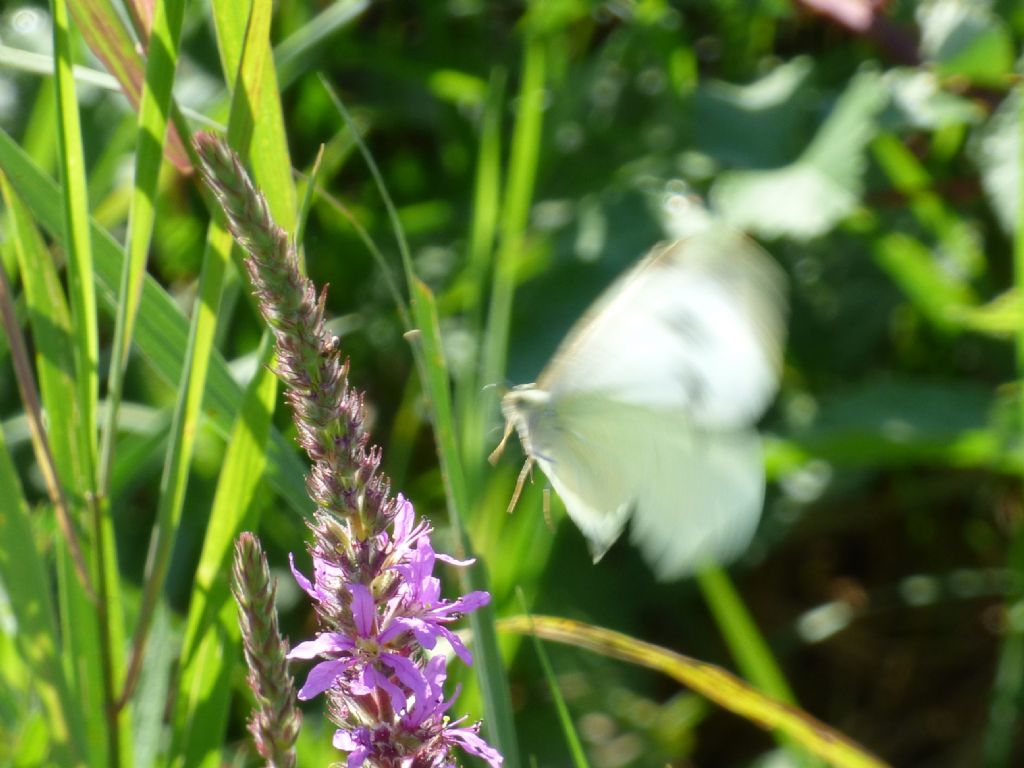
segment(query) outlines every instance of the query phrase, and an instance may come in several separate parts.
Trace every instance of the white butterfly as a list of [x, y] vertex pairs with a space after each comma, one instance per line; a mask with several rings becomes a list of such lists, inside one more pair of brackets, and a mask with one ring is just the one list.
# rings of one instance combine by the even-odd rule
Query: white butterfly
[[538, 464], [588, 540], [596, 562], [615, 541], [632, 513], [631, 536], [661, 579], [685, 576], [709, 561], [726, 561], [749, 544], [761, 512], [765, 484], [761, 442], [753, 426], [777, 392], [786, 314], [784, 273], [755, 243], [736, 232], [714, 224], [689, 238], [657, 246], [598, 299], [571, 331], [536, 383], [514, 387], [501, 400], [507, 428], [497, 455], [515, 426], [527, 456], [515, 496], [533, 463]]

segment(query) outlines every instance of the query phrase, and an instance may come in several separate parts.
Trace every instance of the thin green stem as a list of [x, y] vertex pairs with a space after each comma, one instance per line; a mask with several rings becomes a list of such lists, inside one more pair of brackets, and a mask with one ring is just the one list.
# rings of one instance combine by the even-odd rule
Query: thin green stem
[[[1020, 584], [1024, 583], [1024, 526], [1019, 521], [1010, 539], [1007, 569], [1014, 577], [1019, 590], [1012, 595], [1005, 608], [1006, 625], [990, 701], [988, 722], [983, 743], [983, 764], [988, 768], [1003, 768], [1010, 765], [1015, 735], [1018, 729], [1024, 704], [1024, 596], [1020, 592]], [[1013, 251], [1015, 288], [1019, 296], [1024, 296], [1024, 94], [1018, 86], [1018, 129], [1019, 155], [1016, 159], [1018, 167], [1018, 211]], [[1024, 323], [1017, 327], [1015, 342], [1018, 383], [1024, 379]], [[1024, 390], [1020, 390], [1018, 406], [1022, 425], [1024, 423]]]

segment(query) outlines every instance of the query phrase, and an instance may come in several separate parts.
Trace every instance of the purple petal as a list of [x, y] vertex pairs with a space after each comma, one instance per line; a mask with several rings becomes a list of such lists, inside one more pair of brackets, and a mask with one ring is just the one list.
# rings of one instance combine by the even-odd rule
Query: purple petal
[[354, 732], [339, 729], [335, 733], [331, 743], [338, 749], [349, 752], [346, 765], [347, 768], [360, 768], [369, 756], [369, 733], [367, 728], [360, 728]]
[[472, 666], [472, 656], [459, 637], [443, 626], [437, 625], [437, 632], [447, 640], [458, 657], [468, 666]]
[[303, 686], [298, 693], [298, 698], [304, 701], [310, 699], [331, 687], [337, 678], [345, 672], [352, 664], [352, 659], [334, 660], [322, 662], [311, 669]]
[[367, 684], [372, 688], [377, 688], [384, 691], [390, 698], [393, 710], [400, 713], [406, 710], [408, 702], [408, 695], [386, 675], [372, 666], [368, 666], [363, 669], [364, 677], [363, 682]]
[[476, 732], [478, 726], [463, 728], [453, 728], [447, 730], [447, 740], [458, 745], [466, 752], [481, 758], [494, 768], [500, 768], [503, 762], [502, 755], [480, 738]]
[[490, 602], [491, 598], [490, 594], [485, 591], [474, 591], [459, 598], [452, 603], [452, 609], [462, 613], [468, 613], [474, 611]]
[[372, 637], [375, 628], [376, 608], [371, 592], [365, 585], [355, 583], [348, 586], [352, 597], [352, 612], [355, 625], [360, 636], [366, 638]]
[[311, 597], [319, 602], [321, 597], [318, 592], [314, 589], [313, 585], [296, 567], [293, 554], [289, 552], [289, 562], [291, 571], [296, 581], [303, 590]]
[[397, 678], [411, 691], [414, 696], [420, 696], [427, 687], [427, 682], [418, 666], [409, 659], [398, 654], [388, 653], [381, 655], [381, 661], [393, 670]]
[[313, 640], [303, 642], [291, 649], [287, 655], [287, 659], [312, 659], [328, 653], [338, 653], [351, 651], [355, 646], [351, 639], [340, 633], [324, 632]]
[[[438, 634], [436, 624], [428, 622], [416, 617], [405, 617], [394, 619], [391, 626], [399, 631], [407, 631], [411, 632], [419, 643], [425, 648], [429, 650], [435, 647]], [[392, 634], [398, 634], [397, 631]]]
[[407, 537], [412, 529], [412, 525], [414, 520], [414, 510], [412, 504], [401, 494], [397, 494], [396, 501], [397, 511], [393, 523], [394, 538], [396, 542], [401, 542]]
[[446, 678], [446, 662], [444, 656], [438, 655], [431, 658], [423, 670], [423, 675], [425, 686], [422, 692], [415, 696], [414, 704], [403, 718], [403, 723], [411, 730], [418, 728], [424, 721], [433, 716], [442, 714], [444, 710], [439, 708], [443, 701], [443, 685]]

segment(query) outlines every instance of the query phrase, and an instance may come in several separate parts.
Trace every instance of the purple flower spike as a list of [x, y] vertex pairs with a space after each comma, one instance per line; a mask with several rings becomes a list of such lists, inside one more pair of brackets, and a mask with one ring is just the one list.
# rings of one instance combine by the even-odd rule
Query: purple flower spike
[[277, 372], [294, 413], [299, 442], [312, 461], [306, 488], [316, 504], [312, 533], [313, 580], [308, 579], [290, 560], [294, 579], [313, 602], [321, 628], [316, 638], [297, 644], [287, 658], [320, 661], [311, 669], [297, 697], [306, 700], [326, 692], [330, 715], [339, 727], [332, 743], [347, 754], [347, 768], [357, 768], [369, 762], [399, 768], [447, 768], [454, 765], [453, 748], [482, 758], [496, 768], [503, 758], [478, 736], [479, 726], [456, 727], [445, 714], [456, 698], [444, 699], [445, 661], [440, 655], [424, 661], [439, 639], [444, 639], [467, 665], [472, 660], [468, 650], [447, 625], [488, 602], [489, 595], [479, 591], [450, 601], [442, 598], [440, 581], [432, 574], [436, 560], [462, 566], [472, 563], [434, 552], [430, 542], [431, 525], [416, 518], [412, 504], [401, 494], [392, 497], [389, 480], [378, 471], [382, 458], [365, 429], [365, 395], [348, 385], [348, 364], [323, 319], [325, 298], [300, 271], [294, 243], [270, 216], [268, 205], [228, 146], [212, 135], [202, 133], [196, 140], [204, 178], [222, 206], [232, 235], [247, 253], [245, 263], [263, 317], [276, 338]]

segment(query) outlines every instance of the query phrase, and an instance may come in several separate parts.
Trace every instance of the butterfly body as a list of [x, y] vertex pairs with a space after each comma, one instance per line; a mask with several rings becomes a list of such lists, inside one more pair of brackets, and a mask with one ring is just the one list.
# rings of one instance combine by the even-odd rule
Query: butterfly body
[[736, 555], [754, 534], [763, 501], [764, 473], [760, 439], [753, 427], [777, 389], [785, 309], [784, 284], [779, 268], [755, 244], [733, 231], [714, 228], [686, 239], [658, 247], [610, 287], [576, 325], [535, 384], [516, 387], [504, 396], [501, 408], [509, 426], [517, 431], [529, 461], [538, 464], [588, 540], [595, 560], [601, 557], [632, 518], [631, 535], [660, 577], [668, 579], [687, 574], [708, 560], [724, 561]]

